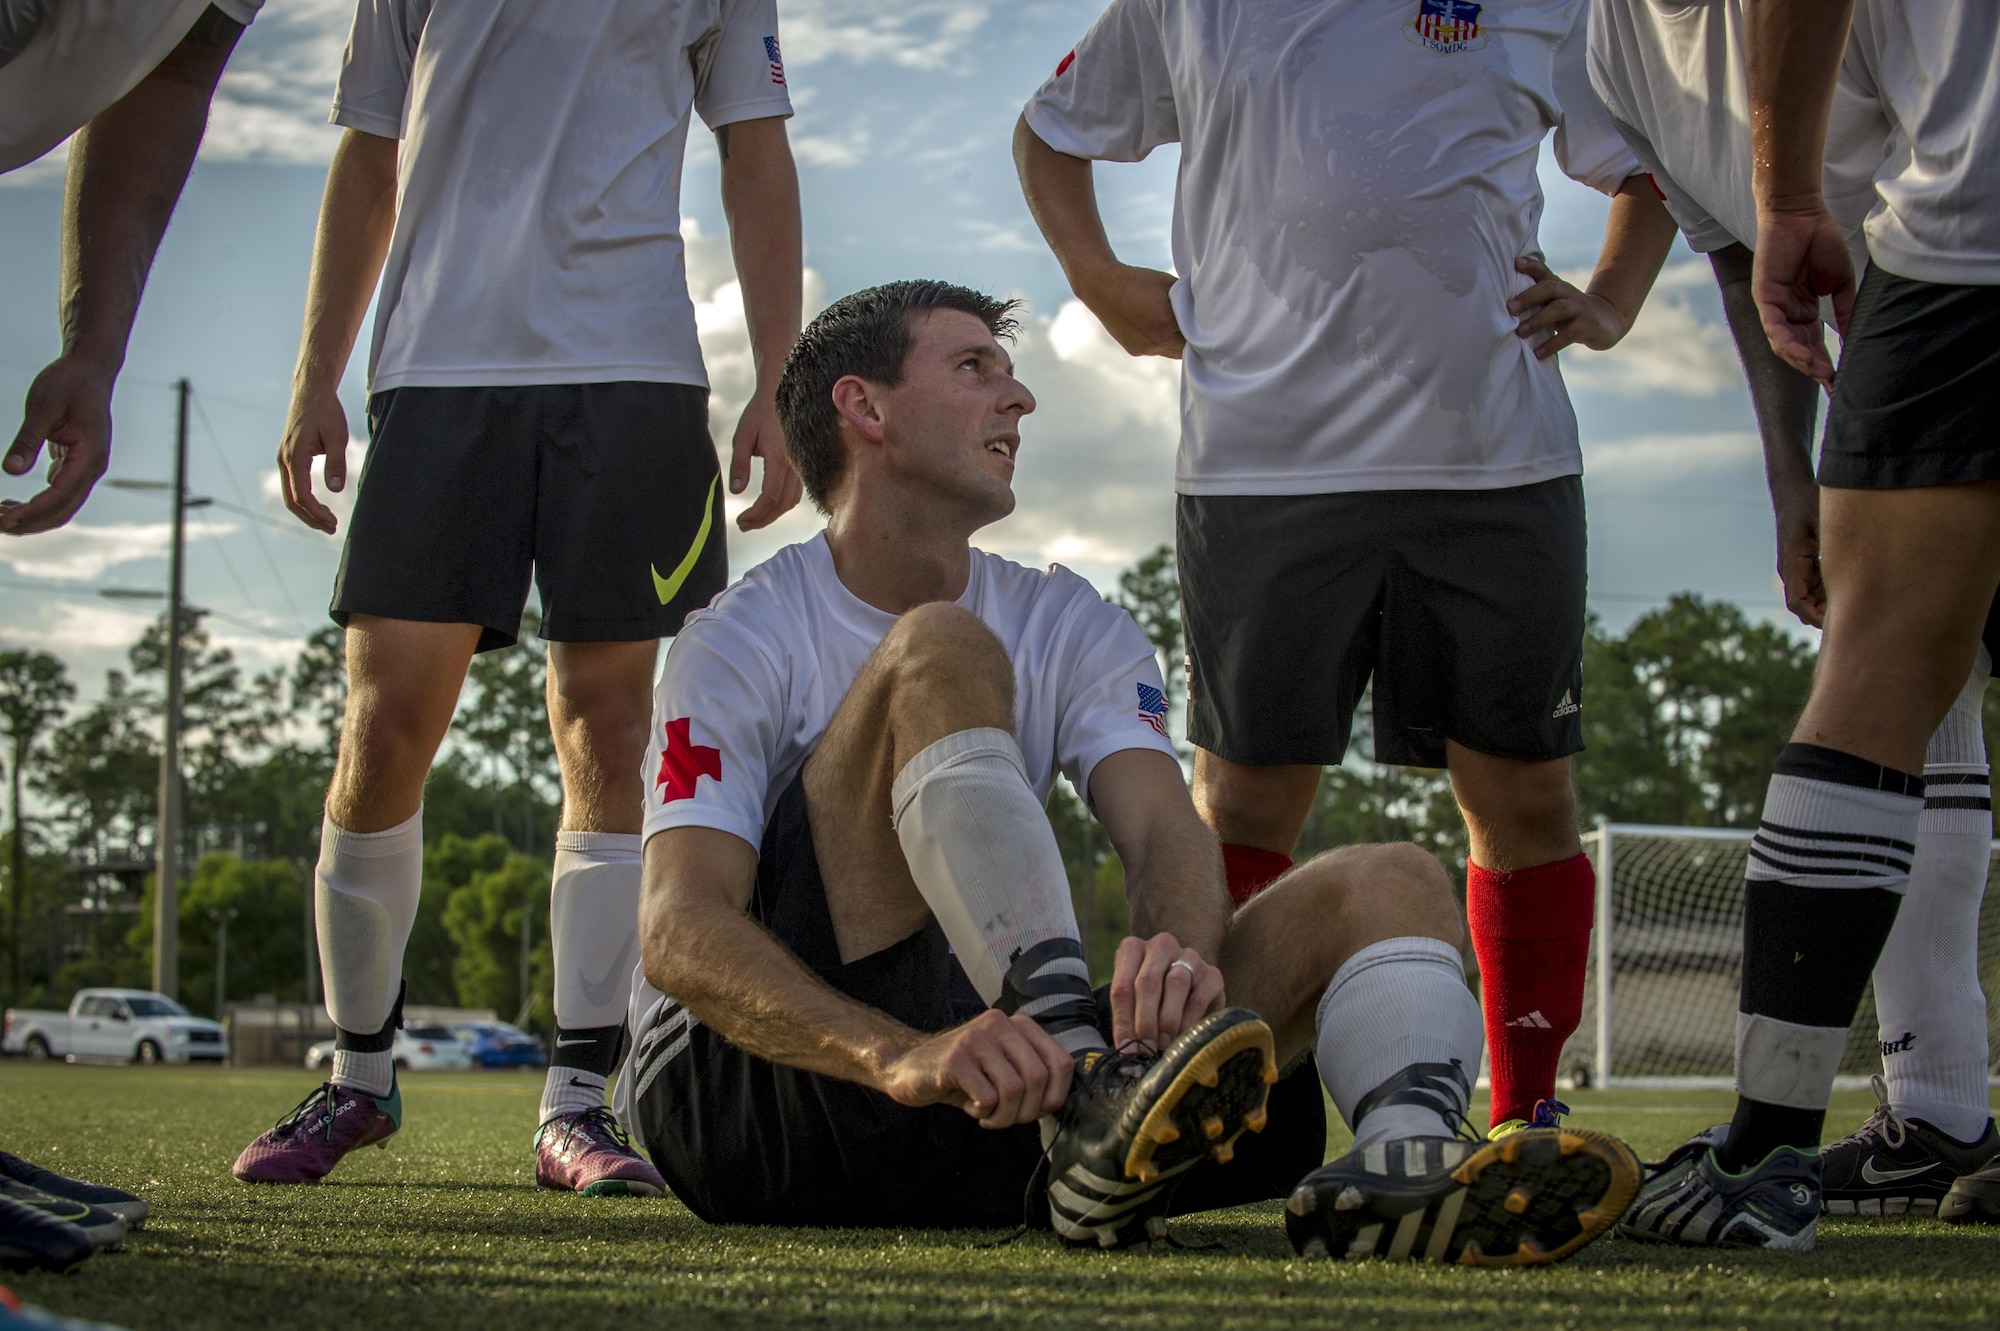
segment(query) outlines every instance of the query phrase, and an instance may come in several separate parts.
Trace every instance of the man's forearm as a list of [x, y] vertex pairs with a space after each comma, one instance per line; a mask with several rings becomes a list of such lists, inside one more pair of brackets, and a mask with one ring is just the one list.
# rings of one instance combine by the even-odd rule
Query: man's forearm
[[1629, 325], [1635, 320], [1672, 246], [1678, 229], [1648, 178], [1642, 175], [1628, 178], [1612, 201], [1599, 260], [1587, 290], [1611, 303]]
[[1774, 501], [1815, 487], [1811, 458], [1819, 389], [1813, 380], [1785, 363], [1773, 350], [1761, 324], [1751, 286], [1752, 254], [1745, 246], [1734, 245], [1710, 254], [1729, 327], [1744, 369], [1765, 458], [1767, 479]]
[[1218, 961], [1229, 912], [1219, 848], [1212, 832], [1193, 815], [1191, 806], [1185, 818], [1162, 817], [1130, 854], [1120, 851], [1126, 870], [1132, 935], [1143, 938], [1165, 931], [1212, 962]]
[[1029, 210], [1073, 287], [1081, 295], [1093, 272], [1117, 265], [1118, 260], [1106, 234], [1096, 202], [1092, 163], [1054, 150], [1036, 134], [1024, 116], [1017, 122], [1013, 147], [1017, 171]]
[[345, 132], [330, 165], [318, 223], [299, 355], [294, 374], [294, 393], [335, 391], [345, 370], [393, 234], [398, 143], [394, 140], [350, 129]]
[[1841, 60], [1849, 35], [1854, 0], [1744, 0], [1753, 161], [1753, 187], [1760, 208], [1818, 201], [1821, 196], [1821, 172], [1825, 137]]
[[879, 1088], [882, 1071], [894, 1057], [922, 1041], [922, 1035], [835, 991], [806, 969], [790, 951], [739, 909], [650, 892], [640, 912], [646, 978], [739, 1048], [768, 1061]]
[[724, 154], [721, 189], [736, 270], [741, 284], [759, 391], [773, 391], [800, 330], [802, 310], [802, 232], [797, 174], [781, 117], [734, 123], [717, 132]]

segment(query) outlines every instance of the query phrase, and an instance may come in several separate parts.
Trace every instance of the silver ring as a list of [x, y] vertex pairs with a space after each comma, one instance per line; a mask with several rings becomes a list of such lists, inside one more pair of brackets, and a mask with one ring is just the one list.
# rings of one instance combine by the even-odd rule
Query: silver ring
[[1177, 967], [1183, 968], [1187, 970], [1192, 980], [1196, 975], [1195, 967], [1184, 959], [1178, 959], [1171, 963], [1169, 969]]

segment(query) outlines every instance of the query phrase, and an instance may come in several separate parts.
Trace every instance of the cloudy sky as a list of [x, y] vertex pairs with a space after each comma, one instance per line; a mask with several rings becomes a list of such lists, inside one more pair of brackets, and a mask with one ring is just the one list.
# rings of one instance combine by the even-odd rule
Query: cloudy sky
[[[1025, 425], [1018, 514], [983, 535], [983, 545], [1029, 563], [1063, 562], [1101, 583], [1171, 534], [1176, 366], [1127, 358], [1071, 296], [1019, 200], [1008, 139], [1023, 100], [1093, 19], [1099, 0], [1032, 0], [1003, 7], [963, 0], [780, 0], [806, 220], [809, 304], [890, 277], [936, 276], [1025, 297], [1031, 314], [1016, 360], [1042, 406]], [[297, 525], [279, 504], [273, 462], [298, 334], [313, 226], [327, 159], [338, 134], [324, 119], [351, 7], [349, 0], [270, 0], [226, 73], [204, 149], [154, 270], [117, 397], [113, 476], [150, 481], [170, 475], [174, 379], [192, 379], [191, 488], [218, 501], [190, 525], [189, 596], [215, 612], [215, 633], [253, 663], [283, 660], [323, 617], [339, 546]], [[1592, 607], [1615, 628], [1683, 588], [1740, 602], [1753, 616], [1785, 619], [1771, 572], [1770, 530], [1751, 416], [1705, 261], [1677, 248], [1635, 332], [1612, 354], [1563, 353], [1583, 432], [1590, 513]], [[58, 534], [0, 540], [0, 646], [40, 646], [64, 655], [87, 687], [118, 660], [157, 605], [102, 596], [103, 590], [160, 588], [166, 580], [164, 495], [101, 489], [77, 520]], [[0, 410], [15, 412], [33, 373], [57, 351], [56, 294], [61, 151], [0, 182]], [[746, 345], [717, 193], [712, 139], [692, 135], [683, 204], [719, 435], [725, 439], [749, 384]], [[1165, 267], [1175, 154], [1165, 150], [1143, 164], [1098, 170], [1111, 238], [1128, 261]], [[1595, 260], [1606, 202], [1560, 177], [1545, 154], [1543, 244], [1554, 266], [1580, 280]], [[737, 570], [818, 526], [804, 507], [770, 531], [731, 540]], [[359, 353], [344, 386], [351, 422], [363, 420]], [[37, 485], [0, 477], [0, 493], [24, 497]]]

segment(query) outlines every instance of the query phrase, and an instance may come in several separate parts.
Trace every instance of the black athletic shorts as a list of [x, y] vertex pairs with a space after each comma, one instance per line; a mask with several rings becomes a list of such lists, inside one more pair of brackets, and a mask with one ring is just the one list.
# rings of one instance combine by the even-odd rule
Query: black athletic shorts
[[1231, 762], [1248, 765], [1337, 764], [1347, 751], [1356, 707], [1372, 675], [1375, 760], [1388, 764], [1444, 767], [1447, 738], [1478, 752], [1527, 761], [1563, 758], [1581, 750], [1581, 652], [1585, 621], [1586, 527], [1581, 477], [1570, 476], [1526, 486], [1493, 490], [1384, 491], [1290, 496], [1179, 496], [1177, 508], [1178, 559], [1187, 650], [1190, 742]]
[[2000, 480], [2000, 286], [1943, 285], [1907, 279], [1871, 264], [1860, 288], [1843, 345], [1819, 468], [1819, 484], [1832, 488], [1891, 489]]
[[482, 625], [478, 651], [508, 646], [517, 638], [532, 575], [540, 590], [545, 641], [639, 641], [674, 635], [685, 618], [722, 590], [728, 578], [720, 472], [707, 421], [707, 389], [683, 384], [619, 383], [490, 387], [404, 387], [374, 394], [369, 403], [370, 441], [329, 613], [344, 627], [352, 614]]
[[[1036, 1176], [1042, 1153], [1038, 1128], [984, 1129], [957, 1107], [902, 1107], [870, 1088], [763, 1060], [742, 1051], [669, 1000], [659, 1020], [640, 1032], [626, 1075], [636, 1078], [632, 1130], [677, 1196], [700, 1218], [714, 1223], [893, 1228], [1011, 1227], [1024, 1221], [1047, 1226], [1047, 1205]], [[919, 934], [845, 966], [840, 963], [813, 844], [802, 778], [782, 794], [764, 833], [750, 912], [810, 969], [840, 992], [921, 1031], [939, 1031], [973, 1018], [985, 1008], [933, 919]], [[1191, 1170], [1174, 1195], [1173, 1212], [1183, 1213], [1282, 1197], [1324, 1158], [1326, 1127], [1317, 1067], [1308, 1057], [1273, 1089], [1266, 1131], [1241, 1138], [1227, 1167], [1204, 1162]], [[1100, 990], [1100, 1023], [1109, 1022]]]

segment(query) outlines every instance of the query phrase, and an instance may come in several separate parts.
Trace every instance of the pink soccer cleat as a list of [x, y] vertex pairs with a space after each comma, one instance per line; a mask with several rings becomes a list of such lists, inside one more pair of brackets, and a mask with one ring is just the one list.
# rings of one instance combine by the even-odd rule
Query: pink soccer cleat
[[400, 1128], [401, 1104], [399, 1087], [382, 1099], [330, 1081], [315, 1090], [289, 1114], [243, 1149], [231, 1171], [238, 1180], [251, 1183], [318, 1183], [350, 1152], [372, 1144], [382, 1144]]
[[628, 1134], [606, 1106], [584, 1111], [557, 1115], [543, 1123], [535, 1135], [537, 1185], [542, 1187], [579, 1192], [587, 1196], [660, 1196], [666, 1191], [664, 1180], [655, 1168], [632, 1148]]

